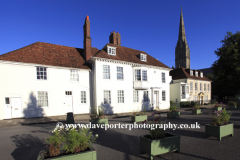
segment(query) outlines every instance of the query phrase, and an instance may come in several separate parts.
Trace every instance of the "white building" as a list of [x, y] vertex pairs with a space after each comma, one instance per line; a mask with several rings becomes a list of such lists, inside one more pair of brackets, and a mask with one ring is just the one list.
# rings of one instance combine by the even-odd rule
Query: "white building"
[[171, 69], [156, 59], [144, 52], [121, 46], [120, 34], [113, 32], [110, 36], [110, 43], [106, 44], [101, 50], [91, 47], [90, 28], [90, 23], [88, 15], [85, 20], [84, 31], [84, 49], [77, 48], [38, 42], [14, 51], [0, 55], [0, 120], [4, 119], [24, 117], [36, 117], [60, 115], [64, 115], [68, 112], [79, 114], [89, 113], [93, 107], [102, 106], [107, 114], [129, 112], [141, 110], [145, 107], [148, 110], [159, 108], [160, 109], [165, 109], [169, 108], [170, 94], [169, 84], [171, 80], [169, 73]]

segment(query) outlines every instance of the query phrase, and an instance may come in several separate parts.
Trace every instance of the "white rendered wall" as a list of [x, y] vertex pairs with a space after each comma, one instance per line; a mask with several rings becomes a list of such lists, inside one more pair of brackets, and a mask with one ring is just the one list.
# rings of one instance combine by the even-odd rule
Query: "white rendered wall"
[[[22, 103], [21, 107], [22, 113], [22, 117], [34, 117], [62, 115], [66, 115], [65, 98], [65, 91], [72, 91], [73, 101], [73, 111], [75, 114], [84, 113], [89, 113], [90, 104], [89, 83], [89, 70], [85, 69], [79, 69], [79, 82], [70, 82], [70, 69], [74, 69], [72, 68], [58, 67], [37, 65], [31, 64], [7, 62], [5, 61], [0, 61], [0, 89], [1, 87], [0, 96], [0, 119], [4, 119], [5, 112], [4, 107], [5, 101], [5, 97], [22, 97]], [[38, 91], [48, 91], [48, 96], [49, 106], [42, 108], [36, 105]], [[37, 80], [36, 73], [36, 66], [47, 67], [47, 80]], [[87, 104], [81, 104], [80, 91], [86, 91], [86, 96]]]
[[[94, 102], [94, 106], [96, 107], [101, 105], [102, 106], [113, 113], [133, 112], [137, 110], [140, 111], [142, 110], [144, 105], [147, 108], [152, 107], [152, 98], [153, 90], [159, 91], [159, 100], [160, 106], [159, 104], [160, 109], [167, 109], [170, 105], [169, 101], [170, 101], [169, 93], [170, 93], [169, 85], [171, 78], [169, 75], [169, 71], [150, 68], [147, 68], [149, 86], [147, 90], [148, 92], [149, 101], [144, 103], [143, 98], [143, 90], [139, 90], [139, 102], [133, 102], [133, 96], [134, 76], [133, 67], [129, 64], [116, 63], [110, 62], [94, 60], [94, 64]], [[106, 90], [111, 90], [111, 104], [104, 105], [103, 98], [104, 100], [103, 91]], [[103, 65], [110, 65], [110, 79], [103, 79]], [[123, 67], [123, 72], [124, 76], [123, 80], [117, 80], [117, 66]], [[117, 92], [119, 90], [124, 90], [124, 103], [118, 103], [118, 99]], [[162, 84], [161, 79], [161, 73], [165, 71], [166, 79], [166, 83]], [[166, 90], [166, 100], [162, 102], [162, 90]], [[156, 87], [152, 90], [151, 87]]]

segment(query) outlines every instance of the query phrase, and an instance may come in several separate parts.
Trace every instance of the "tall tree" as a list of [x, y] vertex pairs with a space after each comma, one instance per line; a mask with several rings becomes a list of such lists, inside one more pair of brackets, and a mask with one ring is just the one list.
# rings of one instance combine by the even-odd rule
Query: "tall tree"
[[223, 43], [221, 47], [216, 50], [215, 53], [219, 58], [218, 60], [213, 63], [212, 68], [213, 70], [215, 87], [214, 88], [219, 95], [220, 96], [232, 96], [238, 93], [240, 93], [240, 32], [238, 31], [234, 34], [231, 33], [233, 32], [227, 32], [227, 34], [223, 40], [219, 42]]

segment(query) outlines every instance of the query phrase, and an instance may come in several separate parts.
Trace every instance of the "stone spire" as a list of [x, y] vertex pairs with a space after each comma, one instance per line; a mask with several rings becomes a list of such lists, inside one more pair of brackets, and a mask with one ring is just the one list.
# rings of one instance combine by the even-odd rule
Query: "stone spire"
[[181, 8], [180, 21], [179, 30], [179, 34], [176, 48], [175, 49], [175, 68], [183, 67], [184, 68], [190, 68], [190, 51], [186, 38], [184, 23], [182, 10], [182, 6]]

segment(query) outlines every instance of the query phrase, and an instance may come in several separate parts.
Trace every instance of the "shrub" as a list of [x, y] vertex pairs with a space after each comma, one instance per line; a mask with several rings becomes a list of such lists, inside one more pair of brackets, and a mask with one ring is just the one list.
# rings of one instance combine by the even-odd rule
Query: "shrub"
[[232, 113], [229, 111], [227, 113], [226, 108], [223, 109], [225, 110], [216, 111], [214, 112], [213, 117], [211, 120], [211, 125], [218, 126], [224, 125], [228, 123], [229, 120]]
[[229, 101], [228, 104], [230, 106], [235, 106], [237, 103], [233, 101]]
[[[160, 116], [155, 119], [152, 120], [154, 121], [150, 121], [150, 125], [151, 127], [153, 123], [155, 128], [153, 129], [149, 128], [149, 132], [151, 136], [151, 139], [157, 139], [164, 138], [165, 136], [165, 132], [163, 128], [159, 126], [163, 126], [164, 124], [164, 119], [161, 119], [161, 116], [159, 115]], [[154, 117], [154, 116], [156, 112], [155, 112], [150, 116], [153, 117]], [[146, 123], [146, 119], [145, 121], [142, 123]], [[158, 124], [160, 125], [155, 125]]]
[[190, 107], [191, 105], [191, 103], [189, 102], [180, 102], [180, 106], [181, 108], [184, 107]]
[[175, 106], [170, 106], [169, 111], [172, 112], [176, 112], [177, 111], [177, 107]]

